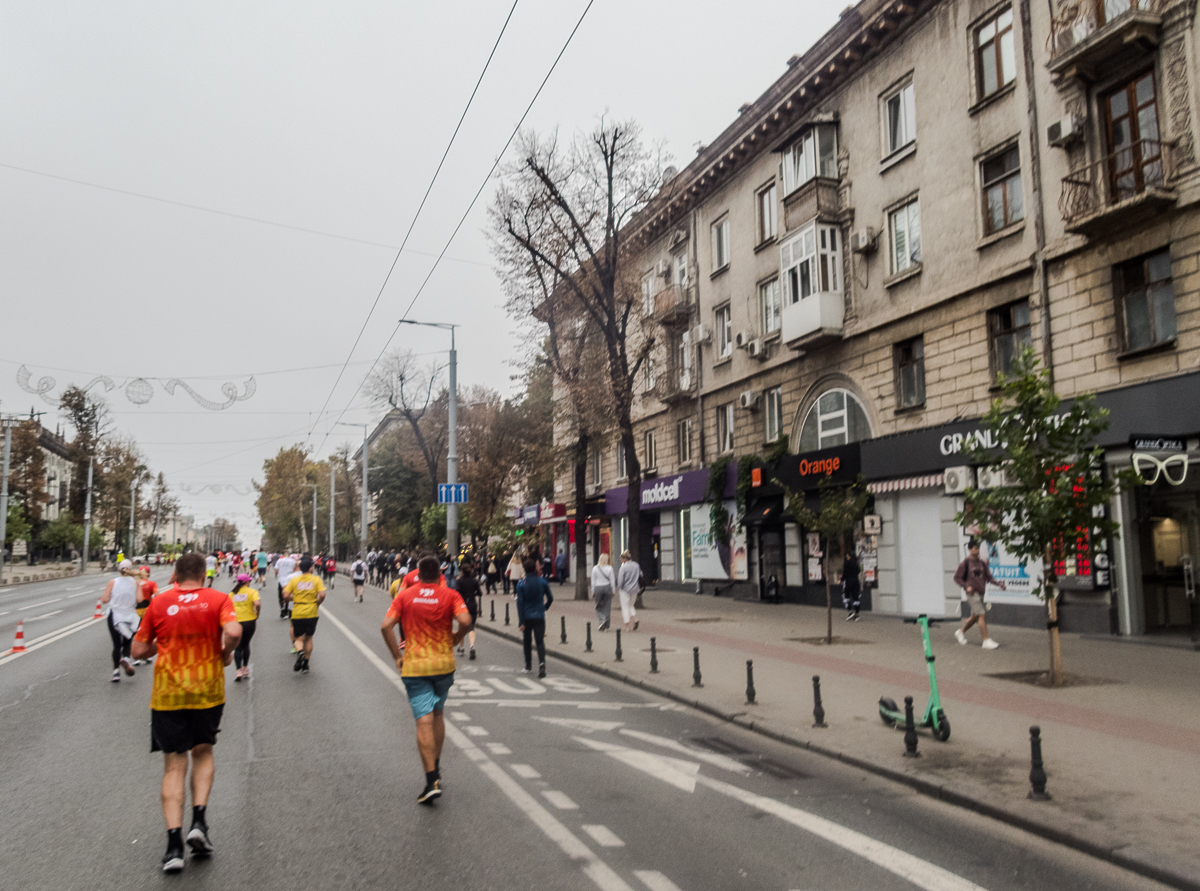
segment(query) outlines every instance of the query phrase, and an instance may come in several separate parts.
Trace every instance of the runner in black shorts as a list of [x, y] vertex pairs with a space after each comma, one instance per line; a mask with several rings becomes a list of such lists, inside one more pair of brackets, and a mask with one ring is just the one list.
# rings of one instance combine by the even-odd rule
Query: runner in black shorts
[[[472, 621], [472, 629], [468, 634], [470, 651], [468, 660], [476, 660], [475, 648], [476, 636], [473, 625], [478, 620], [481, 593], [474, 563], [469, 561], [464, 561], [460, 568], [460, 572], [457, 582], [457, 589], [469, 611]], [[459, 654], [463, 654], [463, 645], [460, 641], [458, 649]]]
[[283, 598], [293, 602], [292, 617], [292, 631], [298, 653], [293, 671], [307, 673], [313, 646], [313, 638], [318, 620], [319, 606], [325, 598], [325, 586], [319, 577], [311, 573], [313, 562], [310, 557], [306, 556], [301, 559], [299, 566], [301, 574], [294, 577], [284, 587]]

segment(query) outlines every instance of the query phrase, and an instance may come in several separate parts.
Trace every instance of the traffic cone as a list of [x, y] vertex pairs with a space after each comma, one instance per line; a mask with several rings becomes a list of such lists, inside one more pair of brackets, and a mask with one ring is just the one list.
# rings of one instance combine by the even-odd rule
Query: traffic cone
[[23, 620], [19, 620], [16, 632], [14, 643], [11, 652], [14, 653], [22, 653], [27, 651], [24, 642]]
[[95, 611], [92, 617], [94, 619], [99, 619], [104, 617], [103, 613], [102, 602], [102, 598], [98, 598], [96, 606]]

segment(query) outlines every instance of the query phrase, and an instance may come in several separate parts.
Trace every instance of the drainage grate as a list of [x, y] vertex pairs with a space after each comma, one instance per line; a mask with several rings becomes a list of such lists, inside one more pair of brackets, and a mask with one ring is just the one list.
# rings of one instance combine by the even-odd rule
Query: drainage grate
[[687, 740], [692, 744], [716, 753], [731, 756], [752, 754], [750, 750], [744, 748], [717, 737], [707, 737], [703, 738], [694, 738]]

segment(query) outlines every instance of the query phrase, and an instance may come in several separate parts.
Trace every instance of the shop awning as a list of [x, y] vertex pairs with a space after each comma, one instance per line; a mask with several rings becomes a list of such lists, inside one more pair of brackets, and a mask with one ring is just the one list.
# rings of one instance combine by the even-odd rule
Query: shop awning
[[872, 482], [867, 485], [867, 491], [872, 494], [881, 494], [891, 492], [937, 487], [942, 487], [944, 483], [944, 473], [936, 473], [886, 481]]

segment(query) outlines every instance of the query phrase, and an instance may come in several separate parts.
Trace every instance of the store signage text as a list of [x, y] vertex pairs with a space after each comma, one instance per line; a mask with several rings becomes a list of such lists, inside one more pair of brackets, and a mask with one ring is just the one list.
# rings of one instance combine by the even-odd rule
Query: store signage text
[[801, 459], [798, 464], [798, 472], [800, 476], [819, 475], [832, 476], [841, 466], [841, 457], [833, 457], [811, 460]]
[[669, 483], [661, 480], [652, 486], [641, 489], [641, 507], [651, 505], [677, 501], [680, 499], [680, 490], [683, 477], [678, 475]]

